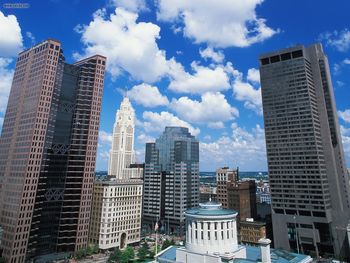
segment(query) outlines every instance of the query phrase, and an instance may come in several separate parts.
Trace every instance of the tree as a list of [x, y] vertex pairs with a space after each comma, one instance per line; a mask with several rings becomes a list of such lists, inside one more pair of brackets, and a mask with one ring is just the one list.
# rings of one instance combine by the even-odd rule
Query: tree
[[153, 251], [149, 251], [149, 258], [152, 258], [153, 259], [155, 255], [155, 252]]
[[120, 248], [116, 248], [110, 255], [107, 262], [109, 263], [114, 262], [119, 262], [117, 263], [121, 262], [122, 258], [122, 252], [118, 249]]
[[88, 247], [86, 249], [86, 254], [89, 256], [95, 254], [97, 254], [99, 250], [97, 245], [95, 244], [93, 245], [88, 245]]
[[149, 253], [148, 247], [147, 249], [143, 244], [143, 247], [142, 245], [138, 251], [138, 258], [142, 261], [144, 261], [147, 257], [147, 256]]
[[174, 242], [173, 241], [169, 241], [167, 238], [163, 243], [161, 249], [162, 250], [166, 249], [167, 248], [172, 245], [173, 245]]
[[145, 242], [145, 244], [144, 242], [142, 246], [148, 250], [149, 250], [149, 246], [147, 242]]
[[93, 254], [97, 254], [99, 252], [99, 248], [97, 244], [94, 244], [92, 247]]
[[132, 247], [128, 247], [123, 251], [122, 251], [118, 248], [115, 249], [111, 254], [107, 262], [110, 263], [114, 262], [121, 263], [127, 263], [133, 259], [134, 259], [135, 255], [134, 249]]
[[86, 254], [89, 256], [93, 254], [92, 246], [88, 245], [86, 249]]
[[75, 255], [76, 259], [79, 259], [77, 260], [84, 258], [87, 254], [87, 250], [84, 248], [79, 249], [78, 251], [76, 251]]
[[129, 261], [133, 259], [134, 259], [135, 255], [134, 249], [133, 248], [128, 246], [123, 253], [128, 260]]

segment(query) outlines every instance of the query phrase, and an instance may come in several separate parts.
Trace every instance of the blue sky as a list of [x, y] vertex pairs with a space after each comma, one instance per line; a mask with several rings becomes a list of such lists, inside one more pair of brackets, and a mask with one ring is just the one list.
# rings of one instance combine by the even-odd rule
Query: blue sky
[[166, 125], [176, 125], [187, 126], [200, 142], [200, 170], [212, 171], [221, 166], [238, 166], [244, 171], [267, 170], [258, 67], [258, 56], [262, 53], [298, 44], [308, 45], [318, 41], [322, 42], [330, 63], [347, 163], [350, 167], [350, 60], [349, 1], [313, 1], [291, 0], [162, 0], [153, 1], [139, 0], [70, 1], [58, 0], [45, 1], [23, 0], [19, 1], [5, 0], [6, 3], [20, 2], [29, 4], [28, 8], [19, 9], [0, 7], [0, 126], [3, 120], [12, 79], [15, 58], [18, 52], [50, 37], [61, 41], [67, 62], [73, 62], [80, 58], [97, 53], [107, 56], [108, 63], [102, 109], [98, 152], [96, 170], [106, 170], [115, 113], [122, 99], [122, 91], [126, 89], [135, 108], [137, 117], [135, 143], [138, 161], [143, 161], [145, 142], [154, 140], [162, 131]]

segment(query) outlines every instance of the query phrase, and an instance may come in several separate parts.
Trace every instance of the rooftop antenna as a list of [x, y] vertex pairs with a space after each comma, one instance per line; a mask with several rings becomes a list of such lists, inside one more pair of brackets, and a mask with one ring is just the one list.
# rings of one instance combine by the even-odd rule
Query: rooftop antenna
[[125, 97], [127, 98], [128, 96], [128, 87], [125, 87], [124, 96]]
[[209, 190], [210, 188], [209, 192], [210, 190], [209, 195], [209, 202], [211, 202], [212, 188], [212, 186], [210, 186]]

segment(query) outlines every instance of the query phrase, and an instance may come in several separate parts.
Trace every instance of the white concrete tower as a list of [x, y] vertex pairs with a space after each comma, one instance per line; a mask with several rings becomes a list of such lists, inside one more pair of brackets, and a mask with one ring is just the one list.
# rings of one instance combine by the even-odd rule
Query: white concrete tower
[[108, 169], [108, 174], [114, 176], [118, 179], [126, 179], [127, 175], [126, 168], [129, 168], [130, 164], [135, 163], [134, 142], [135, 115], [135, 112], [127, 96], [125, 96], [121, 104], [119, 109], [116, 114], [116, 118], [113, 130], [112, 147], [110, 153]]

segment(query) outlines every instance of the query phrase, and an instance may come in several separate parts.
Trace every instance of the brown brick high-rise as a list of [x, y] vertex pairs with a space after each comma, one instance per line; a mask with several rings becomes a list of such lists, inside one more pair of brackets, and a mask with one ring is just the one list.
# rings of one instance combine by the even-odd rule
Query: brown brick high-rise
[[0, 164], [1, 206], [0, 223], [4, 230], [2, 242], [3, 256], [7, 262], [13, 263], [22, 262], [43, 255], [59, 252], [71, 252], [86, 246], [88, 238], [88, 231], [99, 125], [106, 57], [96, 55], [71, 65], [65, 63], [60, 41], [49, 39], [19, 54], [17, 62], [0, 141]]

